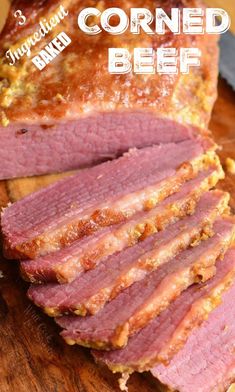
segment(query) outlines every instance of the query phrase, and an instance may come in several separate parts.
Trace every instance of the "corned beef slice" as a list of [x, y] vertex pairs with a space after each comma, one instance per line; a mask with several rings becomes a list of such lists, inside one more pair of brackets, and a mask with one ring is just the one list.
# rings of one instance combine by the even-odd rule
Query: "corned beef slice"
[[203, 234], [210, 235], [210, 228], [217, 216], [225, 210], [228, 206], [228, 194], [218, 191], [212, 191], [204, 194], [199, 202], [194, 215], [183, 219], [172, 225], [162, 232], [154, 234], [142, 242], [138, 244], [112, 256], [108, 257], [101, 262], [96, 269], [83, 273], [71, 283], [62, 285], [58, 284], [36, 285], [32, 285], [28, 293], [33, 302], [44, 309], [49, 315], [56, 316], [69, 311], [73, 311], [77, 314], [84, 315], [88, 313], [95, 314], [103, 307], [106, 302], [115, 297], [123, 290], [135, 282], [144, 278], [149, 273], [173, 257], [182, 250], [187, 248], [193, 241], [199, 240]]
[[161, 266], [155, 271], [126, 289], [113, 300], [104, 306], [104, 308], [94, 316], [81, 317], [77, 316], [65, 316], [56, 319], [58, 324], [65, 329], [61, 334], [68, 344], [78, 343], [79, 344], [96, 348], [115, 348], [122, 347], [126, 345], [130, 336], [134, 333], [143, 328], [156, 316], [169, 306], [170, 302], [180, 295], [181, 292], [197, 281], [205, 281], [215, 274], [215, 260], [225, 252], [231, 241], [234, 235], [235, 226], [230, 217], [226, 219], [217, 221], [214, 226], [215, 235], [206, 241], [202, 241], [199, 245], [191, 249], [186, 250], [168, 262]]
[[210, 160], [216, 159], [213, 151], [216, 145], [208, 139], [199, 139], [197, 142], [193, 141], [149, 147], [141, 150], [133, 150], [117, 160], [107, 162], [97, 166], [79, 172], [75, 175], [60, 181], [29, 196], [15, 203], [2, 212], [2, 228], [4, 239], [4, 245], [6, 256], [10, 258], [35, 258], [60, 249], [81, 237], [96, 231], [101, 227], [110, 225], [124, 220], [139, 211], [153, 207], [160, 201], [176, 191], [188, 179], [194, 176], [196, 172]]
[[214, 166], [209, 169], [200, 172], [196, 179], [190, 180], [183, 185], [179, 192], [167, 198], [154, 208], [152, 210], [135, 214], [132, 219], [124, 223], [111, 226], [102, 229], [92, 235], [76, 241], [71, 245], [61, 250], [35, 260], [29, 260], [21, 262], [21, 272], [24, 278], [32, 282], [57, 281], [64, 283], [72, 281], [84, 270], [94, 269], [98, 262], [103, 258], [132, 245], [152, 234], [157, 231], [161, 230], [169, 224], [174, 222], [185, 215], [193, 213], [197, 201], [200, 197], [202, 193], [213, 187], [221, 176], [221, 166]]
[[[216, 97], [218, 48], [216, 36], [200, 35], [196, 36], [167, 34], [163, 36], [155, 34], [151, 35], [143, 33], [135, 36], [127, 31], [120, 37], [103, 32], [95, 37], [85, 34], [78, 28], [77, 17], [80, 11], [88, 6], [84, 0], [41, 0], [40, 5], [35, 1], [18, 0], [13, 2], [7, 23], [0, 37], [0, 57], [4, 59], [7, 49], [15, 51], [35, 32], [39, 30], [39, 21], [48, 20], [64, 6], [69, 15], [43, 39], [33, 47], [29, 58], [25, 55], [11, 67], [5, 60], [0, 66], [0, 120], [4, 126], [0, 130], [0, 179], [68, 170], [76, 168], [120, 155], [131, 147], [143, 147], [158, 143], [182, 141], [192, 136], [193, 131], [191, 125], [201, 128], [207, 128], [213, 104]], [[111, 75], [108, 71], [108, 47], [128, 46], [131, 53], [135, 47], [198, 47], [202, 52], [200, 67], [192, 67], [190, 75], [136, 75], [132, 72], [125, 75]], [[66, 32], [73, 42], [41, 72], [34, 65], [31, 60], [36, 55], [61, 31]], [[173, 7], [185, 7], [185, 0], [175, 0], [155, 2], [135, 0], [127, 3], [123, 2], [120, 7], [129, 14], [131, 7], [146, 7], [154, 13], [154, 8], [163, 6], [167, 12]], [[19, 27], [15, 22], [14, 12], [19, 9], [27, 16], [27, 22]], [[190, 0], [191, 7], [202, 6], [200, 1]], [[110, 1], [103, 0], [102, 9], [110, 8]], [[99, 1], [91, 6], [100, 8]]]
[[207, 319], [209, 315], [216, 307], [220, 305], [223, 293], [233, 285], [235, 280], [235, 249], [228, 250], [223, 261], [219, 261], [216, 266], [217, 270], [216, 275], [206, 283], [193, 285], [182, 293], [167, 309], [149, 323], [145, 328], [129, 339], [127, 346], [120, 350], [108, 351], [94, 351], [95, 358], [108, 365], [111, 370], [115, 372], [130, 373], [134, 371], [145, 371], [150, 369], [159, 362], [169, 363], [172, 358], [183, 346], [194, 329], [200, 326], [203, 321]]
[[1, 166], [0, 171], [0, 179], [37, 175], [55, 172], [67, 171], [88, 166], [119, 156], [131, 147], [139, 148], [155, 144], [171, 142], [180, 142], [186, 140], [193, 131], [188, 127], [163, 119], [156, 118], [150, 113], [139, 112], [131, 114], [105, 113], [83, 118], [76, 121], [61, 122], [57, 125], [44, 125], [24, 124], [10, 125], [6, 128], [0, 128], [0, 146], [4, 146], [0, 151]]
[[[235, 380], [235, 354], [234, 350], [235, 338], [235, 283], [223, 296], [222, 304], [210, 314], [209, 318], [197, 329], [192, 333], [184, 347], [172, 360], [168, 366], [158, 365], [151, 370], [152, 374], [172, 390], [182, 392], [225, 392]], [[232, 257], [235, 258], [235, 253], [233, 249]]]

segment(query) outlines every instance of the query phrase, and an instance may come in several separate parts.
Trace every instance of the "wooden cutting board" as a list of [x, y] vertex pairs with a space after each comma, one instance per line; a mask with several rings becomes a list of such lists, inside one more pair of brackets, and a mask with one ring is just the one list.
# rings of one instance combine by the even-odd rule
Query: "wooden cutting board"
[[[16, 263], [2, 260], [0, 264], [0, 386], [0, 392], [119, 392], [117, 377], [113, 375], [106, 369], [102, 369], [95, 364], [88, 350], [77, 347], [68, 347], [59, 336], [59, 331], [52, 319], [44, 315], [26, 299], [27, 284], [20, 279]], [[223, 164], [227, 156], [235, 158], [235, 93], [221, 80], [219, 86], [219, 96], [214, 111], [211, 126], [215, 139], [224, 148], [220, 153]], [[14, 180], [0, 183], [0, 206], [5, 206], [10, 200], [14, 201], [31, 192], [55, 180], [61, 176], [46, 176], [35, 178]], [[159, 391], [157, 384], [148, 374], [140, 375], [136, 374], [131, 377], [129, 385], [129, 392], [155, 392]], [[230, 191], [232, 196], [231, 204], [235, 212], [235, 175], [228, 174], [225, 181], [220, 183], [220, 188]]]

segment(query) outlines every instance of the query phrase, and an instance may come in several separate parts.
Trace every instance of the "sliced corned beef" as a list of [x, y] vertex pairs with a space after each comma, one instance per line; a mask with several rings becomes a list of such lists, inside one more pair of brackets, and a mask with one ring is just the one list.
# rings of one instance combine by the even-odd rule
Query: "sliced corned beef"
[[196, 201], [200, 198], [201, 194], [216, 184], [220, 176], [221, 168], [217, 165], [207, 170], [203, 170], [196, 178], [186, 182], [178, 192], [162, 201], [158, 206], [149, 211], [137, 213], [127, 222], [103, 228], [92, 235], [76, 241], [71, 245], [61, 250], [35, 260], [29, 260], [21, 262], [21, 272], [24, 278], [32, 282], [58, 281], [64, 283], [72, 281], [84, 270], [93, 269], [103, 257], [108, 256], [140, 241], [153, 233], [162, 229], [167, 225], [177, 220], [181, 217], [194, 211]]
[[113, 371], [121, 372], [125, 374], [135, 371], [143, 372], [150, 369], [158, 363], [163, 362], [166, 366], [172, 358], [183, 346], [194, 329], [200, 326], [202, 323], [216, 307], [220, 305], [222, 297], [225, 291], [235, 284], [235, 249], [228, 250], [223, 261], [216, 263], [217, 271], [215, 276], [206, 283], [193, 285], [182, 293], [167, 309], [149, 323], [146, 327], [130, 338], [126, 347], [120, 350], [108, 351], [94, 351], [95, 358], [104, 363]]
[[234, 235], [235, 225], [231, 218], [217, 221], [214, 226], [214, 236], [206, 241], [203, 241], [197, 246], [180, 253], [177, 257], [173, 259], [161, 266], [155, 271], [126, 289], [100, 311], [96, 315], [83, 317], [75, 316], [65, 316], [57, 318], [57, 322], [64, 330], [61, 334], [68, 344], [73, 344], [77, 343], [81, 345], [97, 348], [119, 348], [126, 345], [130, 336], [134, 333], [143, 328], [156, 316], [169, 306], [170, 302], [180, 295], [181, 292], [194, 283], [198, 281], [205, 281], [214, 275], [215, 271], [215, 263], [217, 258], [223, 255], [232, 240]]
[[[210, 314], [208, 320], [203, 323], [200, 328], [196, 329], [191, 335], [183, 348], [172, 360], [168, 366], [158, 365], [151, 370], [152, 374], [172, 390], [182, 392], [225, 392], [235, 380], [235, 300], [235, 283], [223, 296], [222, 304]], [[235, 251], [231, 250], [231, 257], [235, 258]]]
[[136, 245], [114, 255], [106, 258], [93, 270], [83, 273], [71, 283], [61, 285], [57, 283], [53, 284], [39, 285], [32, 285], [28, 292], [29, 298], [37, 305], [43, 308], [45, 312], [52, 316], [57, 316], [67, 312], [74, 312], [79, 315], [94, 314], [98, 312], [104, 305], [108, 301], [114, 298], [123, 290], [138, 280], [143, 279], [146, 275], [164, 263], [189, 246], [191, 242], [199, 240], [202, 235], [206, 234], [210, 234], [210, 230], [216, 217], [228, 207], [228, 194], [220, 191], [212, 191], [204, 194], [200, 200], [195, 212], [193, 216], [187, 217], [168, 227], [167, 229], [153, 235]]
[[124, 220], [139, 211], [154, 207], [158, 202], [176, 191], [187, 179], [191, 178], [204, 163], [205, 159], [205, 153], [209, 151], [208, 160], [213, 158], [214, 143], [207, 139], [195, 141], [186, 141], [178, 144], [174, 143], [146, 148], [141, 150], [133, 150], [116, 160], [107, 162], [92, 168], [83, 170], [72, 176], [30, 195], [7, 208], [2, 214], [2, 227], [5, 253], [8, 258], [33, 258], [50, 253], [62, 248], [83, 236], [96, 231], [101, 227], [110, 225]]
[[73, 170], [102, 162], [108, 159], [114, 159], [131, 148], [135, 147], [139, 148], [159, 144], [183, 141], [193, 137], [193, 133], [200, 132], [192, 127], [158, 117], [151, 113], [138, 111], [131, 113], [119, 112], [96, 114], [92, 116], [86, 116], [74, 121], [61, 122], [50, 125], [27, 123], [12, 124], [7, 127], [0, 127], [0, 145], [5, 147], [0, 149], [0, 160], [2, 164], [0, 170], [0, 179], [5, 179], [17, 177], [21, 177]]

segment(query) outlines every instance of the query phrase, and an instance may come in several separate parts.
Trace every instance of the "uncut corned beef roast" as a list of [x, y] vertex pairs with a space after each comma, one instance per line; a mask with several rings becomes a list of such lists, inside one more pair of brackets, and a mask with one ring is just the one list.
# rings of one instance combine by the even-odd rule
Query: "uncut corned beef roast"
[[[193, 136], [196, 128], [207, 128], [216, 93], [217, 71], [217, 37], [213, 35], [175, 35], [171, 33], [164, 35], [149, 35], [143, 32], [139, 35], [133, 35], [128, 31], [120, 36], [114, 36], [104, 32], [95, 36], [89, 36], [79, 30], [77, 23], [78, 12], [90, 5], [83, 0], [62, 0], [58, 2], [51, 0], [32, 1], [16, 0], [12, 2], [9, 18], [0, 37], [0, 55], [2, 59], [0, 66], [0, 179], [57, 172], [74, 169], [120, 155], [131, 147], [142, 147], [160, 143], [181, 141]], [[131, 73], [124, 75], [112, 75], [108, 73], [108, 47], [128, 47], [131, 53], [134, 47], [198, 47], [202, 52], [201, 67], [192, 67], [189, 75], [138, 75]], [[31, 58], [25, 55], [11, 67], [4, 53], [9, 49], [17, 50], [17, 42], [23, 43], [31, 34], [39, 29], [39, 22], [58, 12], [61, 5], [69, 12], [68, 16], [41, 41], [31, 48]], [[73, 42], [44, 69], [39, 72], [30, 59], [41, 50], [60, 31], [67, 33]], [[202, 7], [200, 0], [154, 0], [134, 0], [126, 2], [116, 2], [115, 6], [120, 7], [129, 14], [131, 7], [145, 7], [154, 12], [154, 8], [161, 7], [167, 11], [173, 7]], [[17, 27], [14, 11], [20, 9], [27, 19], [25, 25]], [[92, 7], [110, 8], [110, 1], [92, 2]]]

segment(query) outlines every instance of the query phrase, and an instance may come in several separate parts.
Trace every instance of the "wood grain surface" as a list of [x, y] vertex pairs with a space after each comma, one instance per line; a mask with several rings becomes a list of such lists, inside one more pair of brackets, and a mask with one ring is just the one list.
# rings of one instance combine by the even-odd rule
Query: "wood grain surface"
[[[116, 376], [95, 364], [88, 350], [77, 347], [68, 347], [59, 336], [55, 323], [29, 302], [26, 297], [27, 284], [20, 279], [16, 262], [8, 262], [1, 259], [0, 264], [0, 392], [114, 392], [119, 390]], [[223, 164], [227, 156], [235, 158], [235, 95], [224, 81], [219, 81], [219, 96], [216, 103], [211, 123], [211, 127], [215, 140], [224, 148], [219, 152]], [[17, 180], [5, 182], [0, 182], [0, 205], [5, 207], [10, 200], [14, 201], [33, 191], [58, 179], [61, 175], [53, 175], [34, 178]], [[160, 390], [152, 377], [146, 374], [140, 375], [136, 374], [131, 377], [129, 385], [129, 392], [156, 392]], [[226, 179], [219, 184], [220, 188], [227, 190], [231, 193], [231, 204], [235, 212], [235, 175], [227, 174]]]

